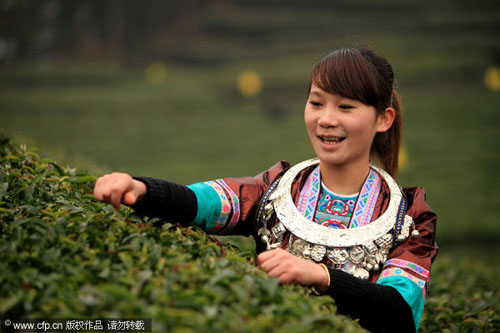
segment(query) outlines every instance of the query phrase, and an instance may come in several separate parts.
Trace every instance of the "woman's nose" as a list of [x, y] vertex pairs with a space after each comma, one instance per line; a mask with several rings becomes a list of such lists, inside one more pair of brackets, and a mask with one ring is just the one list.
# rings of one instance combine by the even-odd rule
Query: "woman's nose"
[[339, 120], [335, 111], [331, 109], [325, 109], [322, 113], [318, 120], [318, 125], [319, 125], [326, 128], [331, 127], [335, 127], [339, 125]]

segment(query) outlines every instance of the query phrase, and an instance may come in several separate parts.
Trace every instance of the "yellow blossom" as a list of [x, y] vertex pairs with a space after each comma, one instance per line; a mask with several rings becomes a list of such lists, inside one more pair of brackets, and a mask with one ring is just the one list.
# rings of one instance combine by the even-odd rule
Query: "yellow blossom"
[[161, 62], [157, 61], [152, 63], [146, 68], [145, 74], [146, 80], [152, 84], [159, 84], [163, 83], [166, 80], [167, 74], [166, 66]]
[[260, 75], [256, 71], [252, 70], [245, 70], [238, 75], [237, 80], [237, 87], [239, 91], [243, 96], [248, 97], [254, 97], [260, 94], [262, 90], [262, 80]]

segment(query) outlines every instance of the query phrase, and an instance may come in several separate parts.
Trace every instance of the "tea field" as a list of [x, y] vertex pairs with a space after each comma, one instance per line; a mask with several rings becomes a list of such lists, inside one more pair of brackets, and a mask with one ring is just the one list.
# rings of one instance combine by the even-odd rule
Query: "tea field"
[[[15, 144], [3, 136], [0, 140], [0, 318], [60, 317], [67, 318], [152, 318], [154, 331], [191, 332], [215, 331], [282, 332], [361, 332], [361, 328], [347, 317], [336, 315], [334, 301], [328, 296], [315, 297], [306, 289], [295, 286], [281, 286], [250, 263], [251, 253], [221, 242], [193, 228], [182, 228], [170, 223], [134, 216], [128, 207], [117, 212], [109, 205], [96, 202], [91, 193], [96, 177], [41, 156], [24, 145]], [[499, 261], [487, 263], [469, 254], [459, 256], [441, 255], [434, 265], [430, 290], [419, 332], [491, 332], [500, 330], [500, 316], [498, 310], [500, 303]]]
[[[230, 176], [252, 176], [283, 159], [293, 164], [312, 156], [302, 118], [311, 67], [330, 50], [348, 46], [369, 46], [386, 56], [393, 66], [403, 105], [404, 133], [399, 185], [425, 187], [429, 205], [438, 213], [437, 241], [441, 249], [434, 265], [430, 290], [420, 332], [499, 332], [500, 220], [500, 147], [500, 3], [495, 0], [459, 1], [452, 0], [308, 1], [211, 1], [198, 8], [195, 1], [185, 1], [186, 15], [176, 31], [147, 31], [134, 48], [132, 61], [127, 53], [113, 57], [99, 51], [96, 29], [80, 29], [80, 49], [55, 49], [53, 54], [34, 53], [32, 58], [3, 62], [10, 49], [9, 26], [23, 38], [32, 32], [35, 43], [50, 40], [52, 24], [70, 22], [73, 12], [56, 9], [65, 1], [47, 1], [46, 6], [23, 1], [0, 1], [0, 202], [0, 316], [151, 316], [156, 330], [195, 331], [202, 329], [261, 331], [357, 331], [359, 327], [346, 318], [333, 315], [335, 306], [330, 299], [310, 297], [305, 289], [279, 286], [249, 264], [253, 243], [247, 238], [212, 238], [194, 229], [138, 218], [126, 209], [119, 212], [93, 200], [90, 192], [96, 177], [111, 171], [164, 178], [184, 184]], [[65, 8], [79, 8], [80, 22], [93, 18], [105, 25], [106, 9], [93, 15], [88, 1], [77, 1]], [[22, 8], [42, 8], [40, 22], [34, 22], [35, 10], [23, 17]], [[141, 6], [155, 6], [153, 2], [141, 2]], [[36, 23], [49, 30], [36, 31]], [[27, 45], [40, 46], [23, 39]]]

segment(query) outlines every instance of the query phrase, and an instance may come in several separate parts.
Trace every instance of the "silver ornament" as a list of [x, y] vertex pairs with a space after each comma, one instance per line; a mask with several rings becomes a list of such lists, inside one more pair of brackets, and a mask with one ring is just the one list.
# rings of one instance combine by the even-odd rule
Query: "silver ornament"
[[386, 234], [376, 240], [375, 241], [376, 244], [381, 248], [385, 249], [389, 249], [392, 247], [393, 243], [393, 236], [390, 234]]
[[387, 258], [387, 254], [385, 252], [381, 251], [378, 253], [377, 253], [376, 257], [376, 261], [381, 264], [384, 264], [386, 262]]
[[272, 229], [272, 233], [275, 238], [281, 238], [286, 231], [286, 229], [282, 223], [280, 221], [279, 223], [275, 225]]
[[270, 203], [268, 203], [264, 208], [264, 214], [266, 215], [270, 215], [273, 211], [274, 209], [272, 204]]
[[363, 246], [356, 246], [350, 249], [349, 256], [351, 261], [356, 264], [359, 264], [363, 262], [365, 256], [365, 252], [362, 247]]
[[373, 254], [367, 255], [366, 260], [366, 262], [371, 264], [374, 265], [377, 263], [376, 252], [375, 254], [371, 255]]
[[275, 249], [280, 247], [281, 246], [281, 242], [277, 242], [269, 245], [269, 249]]
[[322, 260], [326, 253], [326, 247], [318, 244], [317, 244], [315, 245], [314, 245], [311, 251], [311, 257], [314, 261], [318, 262], [322, 261]]
[[319, 159], [311, 159], [298, 164], [289, 169], [282, 177], [276, 189], [268, 198], [272, 202], [277, 218], [285, 225], [286, 229], [298, 237], [312, 244], [318, 244], [330, 247], [342, 247], [347, 248], [371, 242], [390, 232], [393, 228], [399, 210], [402, 197], [402, 193], [397, 183], [383, 170], [371, 165], [371, 168], [377, 172], [389, 187], [390, 195], [390, 199], [387, 208], [378, 218], [362, 228], [337, 229], [333, 228], [327, 228], [319, 224], [313, 223], [298, 210], [291, 195], [291, 190], [292, 186], [295, 182], [296, 176], [304, 169], [319, 163]]
[[297, 256], [305, 258], [309, 257], [310, 253], [310, 245], [306, 241], [299, 239], [295, 241], [294, 241], [292, 245], [292, 250], [293, 254], [297, 255]]
[[401, 234], [399, 236], [398, 234], [397, 241], [398, 242], [400, 242], [401, 243], [406, 241], [407, 237], [405, 235]]
[[415, 229], [415, 230], [412, 231], [411, 236], [414, 238], [418, 238], [420, 235], [419, 231]]
[[261, 235], [261, 239], [264, 243], [269, 244], [269, 237], [267, 235], [263, 235], [262, 237]]
[[377, 246], [372, 242], [365, 245], [364, 244], [364, 248], [367, 254], [371, 255], [375, 255], [377, 252]]
[[349, 254], [347, 250], [343, 248], [334, 248], [332, 249], [327, 251], [327, 255], [330, 260], [335, 264], [343, 264], [347, 262], [349, 258]]
[[353, 274], [352, 275], [358, 278], [363, 279], [368, 279], [369, 277], [369, 272], [366, 270], [362, 268], [356, 268]]
[[262, 227], [260, 229], [259, 227], [258, 234], [259, 236], [263, 236], [264, 235], [269, 236], [270, 234], [269, 230], [265, 229], [267, 228]]
[[274, 209], [271, 203], [268, 203], [264, 208], [263, 215], [262, 217], [265, 222], [269, 221], [271, 217], [274, 210]]
[[311, 253], [311, 248], [308, 243], [308, 245], [304, 250], [302, 254], [302, 257], [306, 259], [310, 259]]

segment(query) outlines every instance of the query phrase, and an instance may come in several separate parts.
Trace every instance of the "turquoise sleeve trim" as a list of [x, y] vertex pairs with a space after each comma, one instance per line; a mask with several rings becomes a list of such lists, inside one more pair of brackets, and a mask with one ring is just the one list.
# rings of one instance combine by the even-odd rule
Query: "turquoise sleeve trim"
[[198, 183], [187, 186], [195, 193], [197, 200], [197, 206], [198, 204], [197, 214], [193, 222], [191, 222], [191, 225], [196, 225], [202, 228], [203, 230], [208, 232], [214, 228], [216, 224], [221, 213], [222, 205], [219, 196], [214, 188], [204, 183]]
[[412, 310], [414, 320], [416, 329], [417, 331], [420, 322], [423, 311], [424, 303], [424, 298], [422, 293], [422, 289], [414, 282], [408, 278], [401, 276], [389, 276], [378, 280], [376, 284], [388, 286], [395, 288], [402, 296], [409, 305]]

